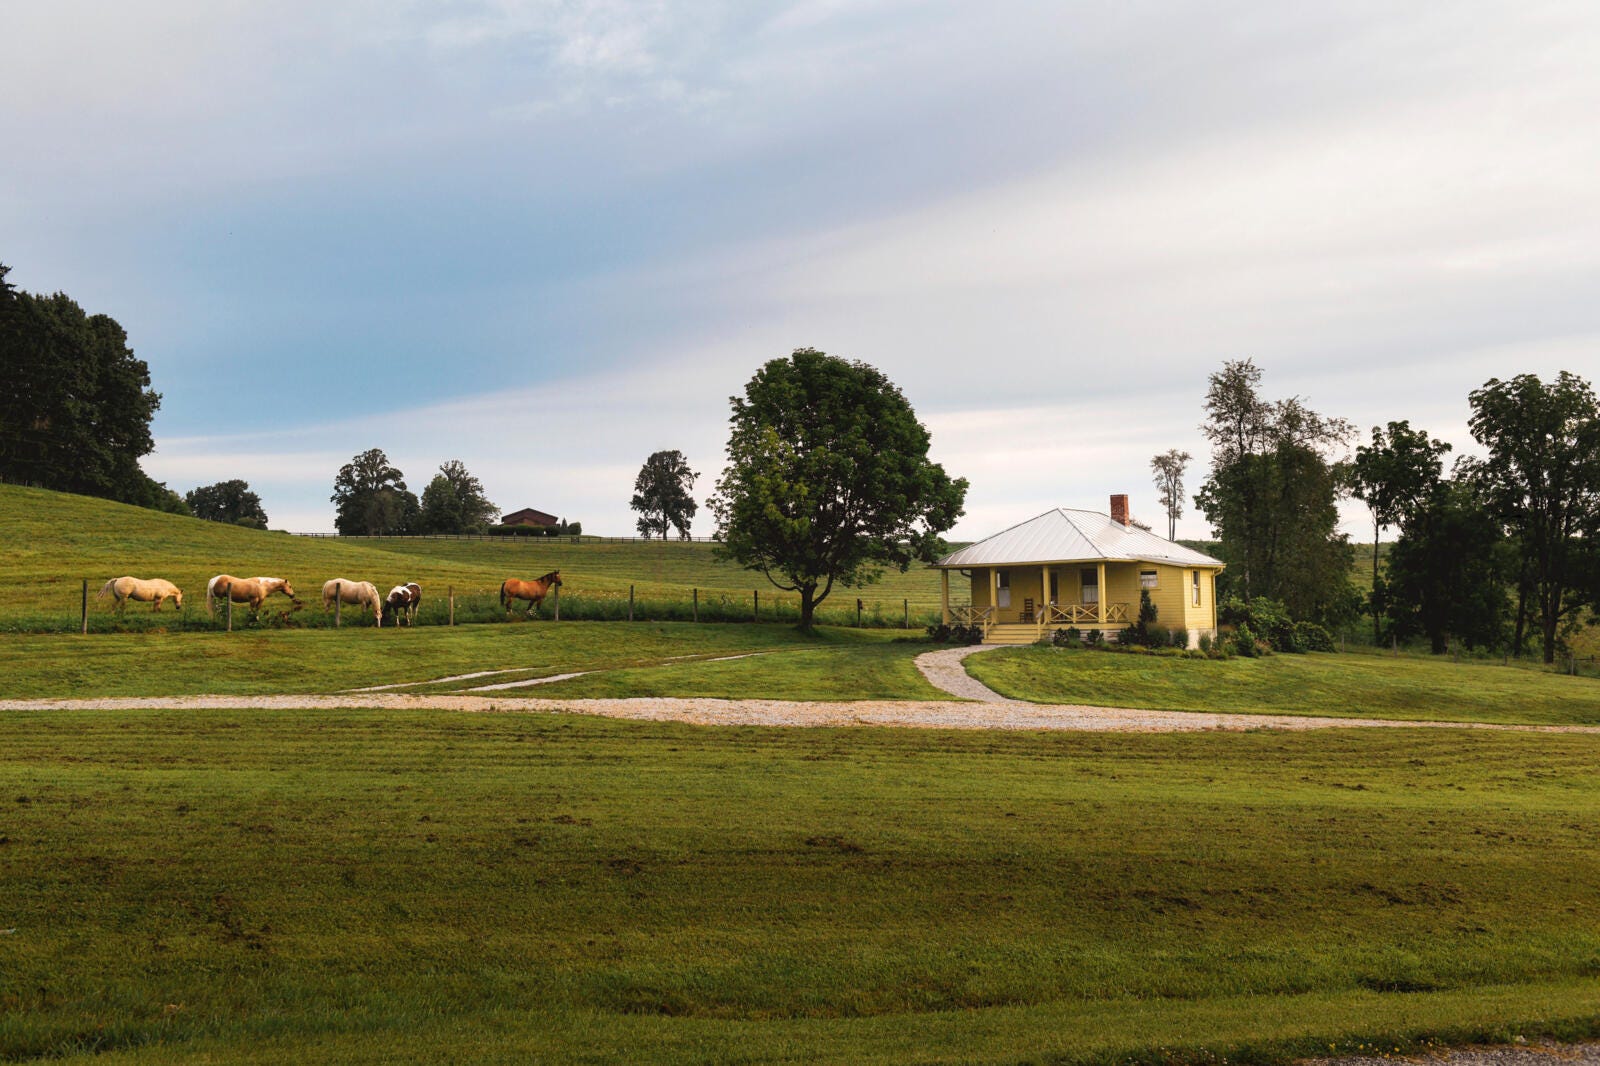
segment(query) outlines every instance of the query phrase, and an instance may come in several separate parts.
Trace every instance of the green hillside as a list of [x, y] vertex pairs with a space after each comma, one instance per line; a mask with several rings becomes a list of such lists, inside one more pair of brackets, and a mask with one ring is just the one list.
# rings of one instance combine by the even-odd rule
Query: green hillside
[[[524, 539], [499, 540], [319, 538], [249, 530], [70, 494], [0, 484], [0, 630], [57, 630], [77, 627], [83, 580], [90, 581], [91, 629], [217, 625], [204, 617], [205, 582], [216, 573], [288, 577], [304, 605], [298, 611], [281, 598], [270, 599], [266, 618], [279, 624], [327, 625], [320, 607], [320, 585], [333, 577], [371, 581], [383, 591], [404, 581], [418, 581], [425, 589], [423, 622], [444, 621], [448, 588], [457, 594], [457, 621], [489, 621], [501, 617], [496, 590], [506, 577], [533, 577], [555, 568], [563, 571], [562, 616], [576, 618], [624, 618], [631, 585], [639, 616], [687, 621], [698, 588], [701, 620], [748, 618], [755, 589], [760, 591], [762, 619], [794, 618], [796, 598], [779, 594], [762, 577], [715, 558], [712, 544]], [[913, 626], [929, 621], [939, 602], [938, 574], [915, 568], [862, 591], [866, 621], [894, 625], [903, 621], [903, 601], [909, 600]], [[185, 591], [187, 608], [182, 621], [170, 613], [153, 617], [144, 606], [130, 605], [123, 620], [112, 619], [108, 603], [92, 598], [104, 581], [124, 575], [171, 580]], [[840, 590], [824, 608], [822, 621], [853, 622], [855, 590]]]

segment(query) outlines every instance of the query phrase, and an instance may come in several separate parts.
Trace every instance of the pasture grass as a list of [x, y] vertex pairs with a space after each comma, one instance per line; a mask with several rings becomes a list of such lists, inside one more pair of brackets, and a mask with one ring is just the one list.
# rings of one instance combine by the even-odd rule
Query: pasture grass
[[1278, 655], [1256, 659], [1210, 660], [1160, 657], [1036, 646], [987, 652], [964, 661], [970, 674], [1007, 697], [1041, 703], [1069, 703], [1182, 711], [1298, 714], [1360, 718], [1563, 725], [1600, 725], [1600, 679], [1559, 675], [1533, 666], [1467, 661], [1456, 663], [1445, 657], [1360, 654]]
[[983, 734], [913, 730], [708, 728], [533, 714], [146, 712], [0, 713], [0, 1056], [131, 1061], [1047, 1062], [1274, 1062], [1324, 1049], [1414, 1048], [1429, 1040], [1600, 1033], [1600, 858], [1591, 841], [1600, 805], [1600, 737], [1408, 730], [1166, 735]]
[[[222, 612], [207, 617], [204, 607], [204, 584], [214, 574], [286, 576], [302, 601], [299, 609], [279, 595], [268, 599], [258, 619], [236, 604], [234, 628], [323, 628], [333, 625], [333, 614], [320, 608], [321, 585], [329, 579], [371, 580], [383, 594], [396, 584], [414, 580], [424, 587], [420, 624], [437, 626], [448, 621], [448, 592], [455, 591], [457, 623], [506, 621], [497, 593], [502, 580], [562, 570], [561, 613], [566, 620], [626, 620], [632, 587], [635, 619], [658, 621], [789, 621], [798, 619], [797, 597], [777, 591], [763, 577], [716, 558], [710, 543], [658, 542], [610, 543], [588, 539], [505, 538], [486, 540], [297, 537], [175, 516], [93, 498], [0, 484], [0, 632], [78, 631], [83, 580], [90, 581], [90, 632], [201, 631], [223, 628]], [[863, 590], [862, 625], [889, 629], [907, 624], [917, 629], [938, 618], [939, 576], [920, 566]], [[126, 574], [170, 579], [187, 593], [185, 611], [153, 613], [147, 605], [130, 604], [120, 615], [95, 595], [106, 580]], [[856, 624], [855, 590], [837, 590], [818, 612], [821, 624]], [[372, 626], [372, 619], [346, 608], [345, 626]], [[542, 616], [552, 617], [555, 605], [547, 599]]]
[[[678, 676], [677, 687], [699, 695], [696, 677], [744, 679], [752, 694], [798, 698], [943, 698], [913, 668], [910, 659], [927, 645], [892, 642], [891, 631], [822, 628], [807, 636], [790, 626], [657, 623], [531, 622], [508, 625], [404, 628], [171, 634], [148, 632], [85, 637], [59, 634], [10, 635], [0, 640], [0, 699], [211, 694], [237, 695], [323, 693], [382, 685], [413, 685], [419, 691], [457, 691], [493, 682], [590, 670], [620, 671], [622, 675], [654, 679], [650, 666]], [[689, 662], [757, 652], [778, 654], [687, 668]], [[488, 670], [506, 673], [439, 685], [424, 684], [441, 678]], [[544, 696], [544, 687], [522, 691]]]

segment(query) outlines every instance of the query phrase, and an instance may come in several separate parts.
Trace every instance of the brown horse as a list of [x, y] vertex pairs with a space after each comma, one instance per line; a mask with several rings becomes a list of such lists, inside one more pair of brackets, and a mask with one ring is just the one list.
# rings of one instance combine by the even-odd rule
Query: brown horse
[[115, 597], [114, 609], [120, 610], [125, 608], [127, 600], [131, 599], [142, 602], [153, 602], [152, 611], [158, 611], [166, 599], [173, 599], [177, 608], [181, 611], [183, 603], [183, 592], [169, 581], [162, 579], [142, 579], [126, 576], [108, 581], [98, 592], [97, 598]]
[[530, 602], [526, 615], [530, 618], [552, 588], [559, 588], [562, 584], [559, 571], [552, 571], [530, 582], [514, 578], [505, 580], [500, 589], [500, 602], [509, 615], [514, 600], [526, 600]]
[[248, 603], [253, 612], [258, 612], [265, 599], [271, 594], [281, 593], [298, 603], [295, 593], [288, 579], [265, 577], [244, 579], [223, 574], [212, 578], [208, 585], [208, 613], [214, 598], [223, 597], [234, 603]]

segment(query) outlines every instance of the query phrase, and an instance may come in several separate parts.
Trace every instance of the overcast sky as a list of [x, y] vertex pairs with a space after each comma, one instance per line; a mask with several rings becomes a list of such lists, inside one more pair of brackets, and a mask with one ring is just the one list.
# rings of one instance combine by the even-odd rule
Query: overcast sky
[[[168, 0], [0, 2], [0, 257], [21, 289], [64, 292], [123, 323], [163, 397], [146, 470], [178, 490], [238, 476], [252, 483], [277, 529], [331, 531], [333, 474], [358, 451], [381, 446], [419, 492], [442, 461], [461, 458], [504, 510], [530, 506], [582, 521], [588, 533], [632, 534], [631, 480], [650, 451], [677, 447], [690, 457], [703, 501], [723, 464], [729, 401], [761, 363], [804, 345], [874, 364], [899, 384], [933, 434], [935, 457], [972, 484], [958, 536], [981, 537], [1054, 506], [1104, 509], [1109, 492], [1130, 492], [1136, 516], [1160, 526], [1148, 459], [1174, 446], [1193, 452], [1192, 493], [1209, 460], [1198, 429], [1207, 375], [1227, 359], [1253, 357], [1270, 398], [1292, 395], [1365, 428], [1400, 417], [1466, 447], [1467, 392], [1493, 377], [1569, 370], [1600, 380], [1600, 6], [1581, 2], [1320, 3], [807, 2]], [[1179, 536], [1208, 534], [1191, 504]]]

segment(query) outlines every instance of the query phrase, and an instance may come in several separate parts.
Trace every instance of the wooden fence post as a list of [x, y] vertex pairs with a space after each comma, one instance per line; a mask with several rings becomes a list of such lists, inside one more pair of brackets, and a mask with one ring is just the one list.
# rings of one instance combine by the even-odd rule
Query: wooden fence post
[[634, 621], [634, 597], [635, 591], [634, 586], [630, 584], [628, 608], [628, 622]]
[[861, 628], [863, 603], [861, 599], [857, 597], [856, 602], [856, 612], [857, 616], [856, 621], [856, 627]]
[[453, 592], [453, 585], [448, 587], [448, 596], [449, 604], [448, 623], [452, 628], [455, 624], [455, 600]]
[[752, 622], [759, 621], [759, 590], [753, 590], [753, 611]]
[[907, 598], [906, 600], [903, 600], [903, 629], [909, 629], [909, 602]]
[[233, 605], [230, 588], [225, 591], [226, 603], [226, 631], [231, 633], [232, 627]]
[[693, 608], [692, 619], [696, 624], [698, 621], [698, 588], [693, 588]]
[[554, 621], [560, 622], [560, 584], [554, 586]]
[[336, 628], [340, 628], [342, 624], [342, 582], [336, 582], [336, 587], [335, 591], [336, 597], [335, 608]]
[[87, 635], [87, 610], [88, 588], [88, 580], [83, 578], [82, 585], [81, 629], [82, 635]]

